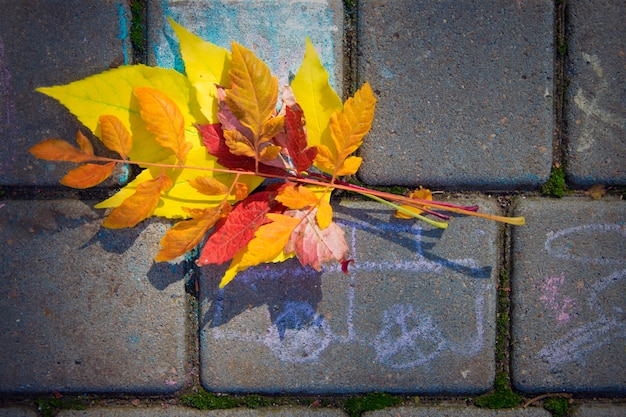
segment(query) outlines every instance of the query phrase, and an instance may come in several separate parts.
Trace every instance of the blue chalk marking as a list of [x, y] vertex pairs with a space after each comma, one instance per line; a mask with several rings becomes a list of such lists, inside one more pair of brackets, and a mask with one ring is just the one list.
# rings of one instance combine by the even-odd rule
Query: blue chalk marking
[[129, 36], [128, 25], [128, 17], [121, 2], [117, 2], [118, 13], [118, 17], [120, 30], [118, 36], [121, 41], [122, 49], [123, 53], [124, 65], [129, 65], [130, 61], [126, 44], [125, 40], [127, 40]]
[[117, 176], [117, 180], [118, 180], [120, 184], [124, 184], [128, 181], [130, 173], [130, 170], [128, 164], [123, 164], [120, 169], [121, 171]]

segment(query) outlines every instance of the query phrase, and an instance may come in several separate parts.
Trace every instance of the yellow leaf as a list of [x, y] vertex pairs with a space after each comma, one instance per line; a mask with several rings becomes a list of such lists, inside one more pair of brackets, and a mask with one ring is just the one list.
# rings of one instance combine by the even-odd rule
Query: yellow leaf
[[[420, 188], [410, 193], [409, 197], [413, 199], [429, 200], [432, 201], [432, 195], [431, 191], [420, 186]], [[401, 204], [400, 207], [404, 209], [412, 212], [416, 214], [421, 214], [424, 210], [405, 204]], [[398, 218], [407, 219], [411, 219], [414, 217], [396, 210], [394, 217]], [[423, 206], [427, 209], [431, 206]]]
[[[209, 207], [213, 207], [221, 203], [223, 199], [223, 195], [208, 196], [201, 193], [190, 185], [188, 181], [203, 175], [209, 175], [229, 187], [230, 187], [237, 178], [237, 174], [216, 173], [186, 168], [165, 170], [174, 181], [174, 186], [165, 193], [162, 193], [160, 204], [154, 211], [154, 215], [169, 218], [188, 218], [189, 214], [182, 207], [203, 209]], [[119, 206], [122, 202], [136, 191], [138, 184], [158, 177], [161, 172], [160, 168], [144, 169], [137, 177], [113, 196], [95, 206], [97, 208], [110, 208]], [[193, 166], [211, 168], [224, 168], [217, 164], [214, 157], [210, 156], [204, 148], [197, 148], [191, 150], [187, 157], [186, 164]], [[238, 180], [248, 186], [249, 190], [254, 190], [264, 181], [262, 177], [247, 175], [241, 175]], [[232, 204], [237, 201], [234, 195], [230, 195], [228, 201]]]
[[255, 233], [255, 237], [248, 243], [246, 252], [243, 255], [239, 264], [239, 268], [246, 268], [257, 265], [261, 263], [270, 262], [278, 256], [283, 250], [296, 226], [300, 223], [300, 219], [298, 219], [281, 214], [273, 213], [265, 214], [272, 222], [261, 226]]
[[230, 53], [225, 49], [206, 41], [191, 33], [175, 22], [172, 18], [167, 17], [180, 42], [180, 50], [185, 66], [185, 71], [189, 80], [195, 89], [197, 99], [203, 114], [211, 124], [220, 122], [217, 117], [218, 103], [215, 84], [226, 86], [230, 85], [229, 75], [230, 63]]
[[231, 82], [231, 89], [227, 91], [226, 101], [230, 109], [237, 119], [252, 132], [255, 141], [259, 140], [264, 125], [275, 111], [278, 92], [278, 82], [276, 77], [272, 76], [270, 71], [266, 64], [256, 57], [254, 53], [234, 41], [232, 47], [232, 53], [231, 68], [229, 73]]
[[89, 188], [99, 184], [108, 178], [112, 173], [116, 164], [115, 162], [111, 162], [104, 165], [88, 163], [70, 171], [60, 180], [60, 183], [66, 186], [79, 189]]
[[319, 228], [323, 230], [327, 228], [332, 222], [333, 212], [330, 203], [325, 199], [320, 200], [320, 201], [316, 215], [316, 218]]
[[35, 90], [58, 100], [88, 128], [100, 138], [99, 117], [103, 114], [117, 116], [132, 135], [134, 146], [129, 155], [130, 160], [149, 162], [159, 162], [171, 156], [171, 152], [155, 143], [153, 136], [145, 127], [141, 119], [138, 102], [133, 98], [133, 87], [150, 87], [161, 91], [174, 101], [182, 113], [185, 121], [185, 137], [197, 148], [203, 147], [200, 135], [194, 124], [207, 122], [192, 97], [193, 89], [187, 78], [173, 69], [166, 69], [139, 65], [123, 66], [64, 85], [38, 88]]
[[221, 216], [221, 207], [207, 208], [198, 212], [192, 211], [192, 219], [179, 222], [167, 231], [161, 240], [161, 244], [162, 248], [154, 260], [158, 262], [172, 260], [188, 252], [198, 245], [206, 233], [217, 221]]
[[[319, 158], [328, 158], [332, 160], [328, 161], [335, 167], [332, 176], [354, 174], [360, 165], [361, 161], [355, 157], [347, 158], [351, 153], [355, 152], [362, 143], [364, 137], [370, 129], [373, 119], [376, 100], [370, 86], [367, 82], [355, 93], [354, 97], [348, 99], [344, 105], [343, 111], [338, 111], [333, 114], [330, 119], [330, 128], [333, 145], [327, 148], [331, 155], [324, 155]], [[328, 169], [325, 163], [324, 169]], [[322, 149], [318, 146], [318, 150]]]
[[101, 140], [107, 148], [118, 153], [122, 159], [126, 159], [132, 148], [132, 140], [130, 134], [119, 118], [112, 115], [103, 115], [99, 117], [101, 132]]
[[228, 193], [229, 189], [227, 186], [216, 179], [208, 176], [203, 176], [192, 179], [188, 181], [191, 186], [196, 189], [199, 193], [212, 196], [217, 195], [224, 195]]
[[180, 164], [183, 164], [186, 156], [193, 144], [186, 141], [184, 129], [185, 123], [184, 117], [175, 102], [164, 93], [158, 90], [148, 87], [137, 87], [133, 91], [139, 102], [141, 116], [146, 125], [146, 128], [155, 135], [156, 141], [162, 146], [171, 149], [176, 156]]
[[102, 226], [113, 229], [132, 227], [153, 214], [159, 202], [161, 192], [170, 188], [173, 184], [172, 180], [167, 176], [162, 173], [159, 177], [138, 184], [135, 193], [123, 201], [123, 203], [111, 211], [107, 218], [103, 222]]
[[253, 146], [248, 139], [240, 132], [236, 130], [224, 130], [223, 132], [226, 144], [230, 150], [232, 154], [240, 156], [245, 156], [249, 157], [254, 158], [256, 157], [256, 153], [252, 146]]
[[306, 49], [303, 61], [300, 67], [291, 83], [291, 87], [298, 103], [304, 111], [309, 146], [325, 145], [330, 146], [332, 142], [329, 127], [330, 116], [336, 111], [342, 109], [342, 103], [340, 98], [330, 85], [328, 81], [329, 77], [319, 58], [311, 41], [307, 37], [306, 44]]
[[282, 149], [280, 146], [277, 146], [272, 145], [268, 146], [264, 146], [259, 155], [259, 160], [262, 162], [267, 162], [275, 160], [279, 155]]
[[290, 184], [282, 188], [275, 199], [290, 209], [301, 209], [305, 207], [316, 205], [319, 200], [315, 193], [307, 187], [299, 185], [294, 185]]

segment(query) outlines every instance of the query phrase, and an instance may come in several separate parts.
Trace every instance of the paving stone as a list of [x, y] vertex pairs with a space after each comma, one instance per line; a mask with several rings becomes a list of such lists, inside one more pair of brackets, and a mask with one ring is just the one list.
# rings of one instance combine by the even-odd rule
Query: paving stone
[[626, 405], [622, 404], [607, 404], [605, 405], [583, 405], [574, 412], [573, 415], [575, 417], [623, 417], [626, 413]]
[[65, 84], [103, 71], [133, 59], [128, 36], [130, 17], [127, 2], [103, 0], [88, 1], [68, 0], [0, 0], [0, 67], [0, 153], [0, 185], [54, 185], [67, 171], [66, 166], [37, 160], [28, 153], [28, 148], [45, 139], [58, 138], [73, 141], [80, 125], [63, 106], [53, 99], [34, 91], [35, 87]]
[[341, 85], [343, 74], [343, 5], [341, 0], [298, 0], [287, 3], [270, 1], [235, 2], [228, 0], [207, 0], [193, 1], [165, 0], [158, 2], [149, 2], [148, 7], [149, 32], [148, 41], [148, 62], [152, 65], [177, 69], [183, 72], [184, 66], [178, 50], [178, 41], [166, 18], [169, 16], [195, 34], [219, 46], [231, 50], [231, 41], [233, 40], [254, 51], [271, 69], [274, 74], [278, 76], [280, 85], [286, 85], [290, 76], [296, 73], [304, 56], [305, 38], [309, 37], [315, 46], [322, 62], [329, 72], [331, 83], [341, 97]]
[[218, 410], [204, 411], [176, 406], [164, 408], [157, 408], [153, 407], [141, 409], [136, 407], [132, 408], [128, 407], [103, 407], [93, 408], [82, 411], [69, 410], [60, 412], [57, 417], [154, 417], [169, 417], [173, 416], [180, 417], [266, 417], [273, 416], [280, 417], [284, 416], [305, 417], [341, 417], [347, 415], [340, 410], [334, 409], [316, 409], [301, 407], [278, 407], [254, 409], [238, 408], [226, 410]]
[[0, 309], [0, 343], [2, 350], [0, 357], [0, 392], [9, 393], [72, 392], [130, 392], [153, 393], [173, 392], [182, 386], [185, 379], [185, 364], [186, 306], [182, 268], [175, 265], [155, 264], [152, 260], [159, 248], [158, 243], [166, 227], [163, 223], [152, 221], [130, 230], [109, 230], [100, 228], [102, 212], [91, 209], [93, 204], [66, 200], [42, 201], [5, 201], [0, 204]]
[[20, 407], [8, 407], [6, 408], [0, 408], [0, 417], [37, 417], [38, 413], [34, 410]]
[[511, 409], [495, 410], [490, 410], [473, 407], [454, 407], [450, 406], [430, 407], [407, 407], [389, 408], [377, 411], [363, 413], [362, 417], [551, 417], [550, 413], [544, 409], [540, 408]]
[[515, 388], [527, 392], [566, 392], [622, 393], [626, 391], [626, 327], [626, 302], [623, 296], [626, 290], [626, 202], [611, 200], [596, 201], [586, 198], [566, 198], [561, 200], [529, 199], [520, 201], [514, 212], [526, 217], [526, 226], [513, 229], [513, 263], [512, 286], [513, 308], [513, 380]]
[[477, 2], [469, 0], [451, 0], [434, 2], [359, 0], [359, 48], [358, 65], [359, 83], [370, 82], [378, 100], [374, 123], [360, 150], [364, 160], [359, 177], [368, 184], [399, 185], [424, 185], [457, 189], [523, 189], [535, 187], [548, 179], [552, 162], [553, 123], [552, 118], [553, 63], [553, 1], [537, 0], [526, 2], [499, 0]]
[[[498, 227], [495, 223], [474, 218], [454, 219], [446, 231], [408, 220], [393, 219], [389, 210], [377, 203], [344, 201], [334, 208], [336, 218], [345, 231], [354, 264], [350, 266], [350, 275], [342, 274], [340, 266], [330, 266], [319, 273], [303, 267], [294, 259], [281, 264], [251, 268], [241, 273], [224, 290], [218, 290], [218, 283], [226, 267], [203, 268], [201, 284], [201, 380], [207, 390], [220, 392], [313, 393], [344, 393], [369, 391], [439, 393], [475, 393], [488, 390], [492, 385], [494, 373], [495, 280], [497, 275], [498, 245]], [[497, 210], [493, 200], [477, 200], [486, 212]]]
[[626, 19], [626, 8], [621, 0], [604, 0], [600, 1], [582, 0], [568, 3], [569, 12], [568, 37], [568, 103], [566, 116], [568, 137], [568, 178], [575, 186], [588, 186], [596, 183], [617, 184], [626, 184], [626, 101], [626, 27], [623, 23]]

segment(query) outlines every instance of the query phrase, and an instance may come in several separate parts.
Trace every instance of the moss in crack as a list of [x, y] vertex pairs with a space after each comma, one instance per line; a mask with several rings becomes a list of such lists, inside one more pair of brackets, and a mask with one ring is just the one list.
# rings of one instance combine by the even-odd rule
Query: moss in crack
[[84, 401], [80, 399], [63, 397], [64, 398], [59, 398], [39, 399], [35, 400], [35, 404], [37, 408], [40, 412], [42, 416], [47, 417], [51, 417], [55, 415], [59, 410], [85, 410], [86, 406]]
[[492, 393], [481, 396], [475, 400], [475, 404], [480, 407], [492, 409], [513, 408], [520, 404], [521, 397], [511, 390], [508, 384], [508, 377], [506, 373], [502, 372], [496, 376], [494, 384], [494, 389]]
[[548, 181], [541, 186], [541, 191], [544, 195], [552, 197], [560, 198], [564, 196], [566, 191], [565, 175], [565, 171], [562, 166], [555, 166], [552, 171]]
[[553, 417], [567, 417], [569, 414], [569, 408], [570, 406], [568, 398], [550, 398], [544, 401], [544, 408], [550, 412], [551, 412]]
[[206, 391], [201, 391], [194, 393], [185, 395], [180, 398], [181, 403], [202, 410], [225, 409], [234, 408], [240, 405], [236, 399], [229, 396], [212, 394]]
[[130, 38], [136, 62], [145, 62], [146, 56], [145, 18], [146, 14], [146, 0], [129, 0], [129, 4], [132, 17], [131, 18], [131, 25]]
[[358, 417], [362, 413], [368, 411], [378, 410], [397, 405], [403, 402], [401, 398], [389, 394], [381, 393], [370, 393], [359, 397], [354, 397], [347, 399], [343, 406], [351, 417]]

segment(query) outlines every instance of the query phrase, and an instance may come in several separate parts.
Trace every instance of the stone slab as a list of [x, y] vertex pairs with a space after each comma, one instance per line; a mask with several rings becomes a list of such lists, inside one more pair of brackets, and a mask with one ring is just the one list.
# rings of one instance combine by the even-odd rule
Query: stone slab
[[178, 40], [165, 17], [169, 16], [196, 35], [230, 51], [233, 40], [254, 51], [270, 68], [279, 79], [279, 85], [287, 85], [290, 76], [295, 75], [303, 59], [305, 47], [305, 37], [309, 37], [315, 46], [322, 62], [329, 72], [331, 84], [341, 97], [344, 59], [343, 42], [343, 5], [341, 0], [301, 0], [282, 2], [262, 0], [241, 2], [228, 0], [203, 0], [197, 1], [163, 0], [148, 3], [148, 64], [177, 69], [183, 73], [184, 65], [179, 53]]
[[35, 410], [19, 407], [4, 407], [0, 409], [0, 417], [36, 417], [39, 415]]
[[337, 409], [316, 409], [301, 407], [290, 407], [286, 406], [278, 407], [253, 409], [239, 408], [224, 410], [197, 410], [191, 408], [176, 406], [158, 408], [154, 407], [147, 408], [129, 407], [98, 407], [92, 408], [82, 411], [69, 410], [59, 412], [58, 417], [162, 417], [169, 417], [173, 416], [180, 417], [292, 417], [342, 417], [347, 414]]
[[626, 413], [626, 404], [609, 404], [601, 405], [589, 404], [585, 404], [578, 408], [577, 408], [573, 414], [574, 417], [623, 417]]
[[525, 216], [527, 225], [513, 229], [512, 320], [513, 332], [512, 377], [515, 388], [525, 392], [557, 392], [625, 393], [626, 389], [626, 318], [626, 205], [624, 201], [608, 200], [596, 201], [586, 198], [567, 198], [559, 200], [533, 199], [520, 200], [514, 214]]
[[109, 230], [100, 228], [103, 212], [92, 210], [92, 203], [65, 200], [43, 201], [3, 201], [0, 205], [0, 294], [0, 347], [0, 393], [107, 392], [165, 393], [177, 390], [185, 382], [187, 310], [182, 267], [166, 264], [155, 264], [152, 260], [159, 248], [158, 243], [167, 226], [163, 223], [152, 221], [130, 230]]
[[454, 407], [450, 406], [430, 407], [423, 407], [418, 406], [414, 407], [407, 407], [389, 408], [382, 410], [363, 413], [362, 417], [551, 417], [550, 413], [544, 409], [540, 408], [511, 409], [495, 410], [491, 410], [472, 407]]
[[[338, 394], [369, 391], [405, 393], [479, 393], [491, 388], [494, 375], [495, 280], [498, 273], [498, 224], [474, 218], [456, 218], [445, 231], [412, 221], [391, 218], [392, 212], [377, 203], [344, 201], [334, 207], [335, 217], [344, 230], [355, 263], [349, 267], [350, 275], [343, 274], [339, 265], [331, 265], [319, 273], [300, 266], [296, 259], [275, 265], [263, 265], [243, 271], [221, 291], [217, 287], [225, 268], [202, 268], [201, 290], [201, 381], [206, 390], [221, 392], [307, 393]], [[492, 200], [477, 200], [484, 211], [498, 211]]]
[[[33, 90], [37, 87], [67, 84], [132, 60], [132, 51], [129, 40], [130, 14], [126, 1], [97, 0], [93, 1], [67, 0], [0, 0], [0, 126], [0, 185], [55, 185], [67, 171], [66, 165], [37, 160], [28, 153], [29, 148], [40, 141], [50, 138], [61, 138], [73, 142], [77, 131], [82, 125], [57, 101]], [[83, 133], [88, 134], [87, 129], [83, 127]]]
[[583, 0], [568, 3], [569, 13], [568, 36], [568, 104], [566, 114], [568, 138], [568, 161], [567, 166], [568, 180], [576, 186], [583, 187], [598, 183], [626, 185], [626, 81], [626, 8], [621, 0], [605, 0], [599, 1]]
[[359, 176], [367, 184], [442, 187], [456, 189], [532, 189], [547, 180], [552, 163], [553, 122], [552, 110], [553, 72], [553, 2], [549, 0], [518, 1], [500, 0], [487, 1], [453, 0], [435, 2], [359, 0], [359, 43], [358, 66], [359, 83], [370, 82], [378, 100], [374, 123], [360, 150], [364, 160]]

